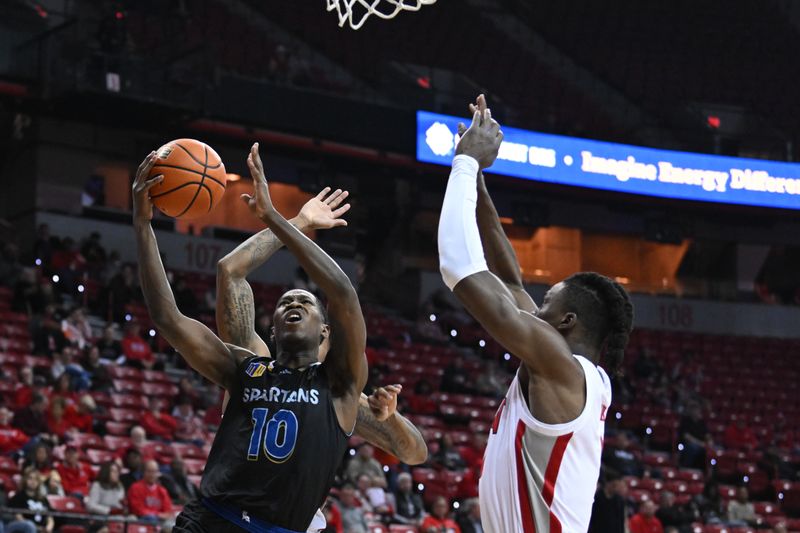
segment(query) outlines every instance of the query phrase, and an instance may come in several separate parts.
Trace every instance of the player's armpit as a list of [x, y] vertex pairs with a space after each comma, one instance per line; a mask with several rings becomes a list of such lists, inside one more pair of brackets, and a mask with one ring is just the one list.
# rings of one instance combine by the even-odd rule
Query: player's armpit
[[454, 288], [454, 293], [471, 314], [487, 331], [496, 340], [514, 355], [522, 360], [531, 372], [567, 383], [577, 383], [583, 379], [581, 369], [576, 365], [570, 349], [562, 335], [549, 324], [518, 306], [510, 290], [493, 274], [487, 271], [483, 271], [471, 275], [461, 280]]
[[379, 421], [370, 408], [366, 396], [362, 394], [359, 402], [357, 418], [354, 433], [373, 445], [393, 455], [403, 462], [409, 465], [416, 465], [424, 463], [427, 459], [428, 453], [427, 447], [421, 434], [415, 426], [403, 416], [396, 412], [384, 421]]

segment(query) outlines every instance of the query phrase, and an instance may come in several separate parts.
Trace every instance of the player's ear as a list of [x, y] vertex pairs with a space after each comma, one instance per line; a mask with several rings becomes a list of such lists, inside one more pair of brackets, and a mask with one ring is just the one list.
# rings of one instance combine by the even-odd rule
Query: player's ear
[[274, 326], [271, 326], [270, 329], [270, 343], [274, 344], [275, 340], [275, 330]]
[[577, 323], [577, 317], [576, 313], [572, 312], [566, 312], [562, 317], [557, 327], [558, 330], [565, 331], [574, 328]]
[[330, 333], [330, 329], [329, 325], [323, 323], [320, 335], [320, 345], [324, 343], [327, 338], [328, 340]]

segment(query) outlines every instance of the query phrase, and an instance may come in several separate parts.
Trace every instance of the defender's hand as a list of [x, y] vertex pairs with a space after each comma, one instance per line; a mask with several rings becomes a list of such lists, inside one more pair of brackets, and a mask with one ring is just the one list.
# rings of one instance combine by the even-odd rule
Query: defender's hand
[[341, 205], [344, 200], [349, 196], [349, 192], [338, 189], [331, 193], [331, 187], [325, 187], [317, 196], [309, 200], [300, 210], [298, 217], [302, 222], [304, 229], [312, 230], [321, 229], [327, 229], [342, 226], [347, 226], [347, 221], [340, 217], [350, 209], [350, 204], [348, 203]]
[[398, 395], [402, 390], [402, 385], [396, 384], [383, 387], [379, 387], [368, 398], [368, 403], [370, 408], [378, 421], [385, 421], [396, 412]]
[[477, 101], [478, 107], [470, 105], [470, 109], [474, 109], [472, 123], [466, 131], [463, 125], [459, 124], [459, 132], [464, 131], [456, 148], [456, 155], [464, 154], [472, 157], [478, 161], [480, 169], [487, 168], [492, 165], [498, 154], [500, 145], [503, 139], [503, 134], [498, 123], [491, 118], [491, 109], [481, 107], [486, 105], [482, 94]]
[[254, 188], [254, 193], [252, 196], [248, 194], [242, 194], [241, 197], [252, 213], [260, 219], [265, 222], [271, 217], [277, 214], [270, 197], [262, 162], [258, 151], [259, 145], [256, 141], [253, 145], [247, 159], [247, 163], [252, 177]]
[[152, 151], [143, 161], [138, 168], [132, 188], [133, 206], [133, 214], [134, 222], [147, 222], [151, 220], [153, 215], [153, 203], [149, 193], [150, 189], [155, 185], [163, 180], [163, 175], [159, 175], [148, 180], [147, 178], [157, 158], [156, 152]]

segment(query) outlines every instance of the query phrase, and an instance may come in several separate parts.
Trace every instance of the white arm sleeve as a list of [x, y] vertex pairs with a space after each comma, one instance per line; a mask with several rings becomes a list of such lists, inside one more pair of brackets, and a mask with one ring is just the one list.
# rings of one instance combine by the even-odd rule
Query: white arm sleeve
[[461, 154], [454, 158], [440, 217], [438, 231], [438, 244], [441, 274], [446, 285], [452, 290], [459, 281], [475, 273], [488, 270], [483, 250], [476, 218], [477, 196], [477, 177], [479, 170], [479, 164], [474, 158]]

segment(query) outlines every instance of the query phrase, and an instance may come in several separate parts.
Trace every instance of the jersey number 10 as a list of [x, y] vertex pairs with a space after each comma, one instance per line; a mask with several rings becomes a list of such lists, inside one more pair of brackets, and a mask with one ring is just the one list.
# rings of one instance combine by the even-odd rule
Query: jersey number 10
[[280, 410], [267, 420], [269, 410], [265, 408], [255, 408], [252, 412], [252, 419], [254, 426], [248, 450], [248, 460], [257, 461], [260, 456], [260, 450], [263, 442], [263, 450], [269, 460], [276, 463], [283, 463], [291, 456], [296, 444], [298, 429], [298, 422], [294, 412], [286, 410]]

